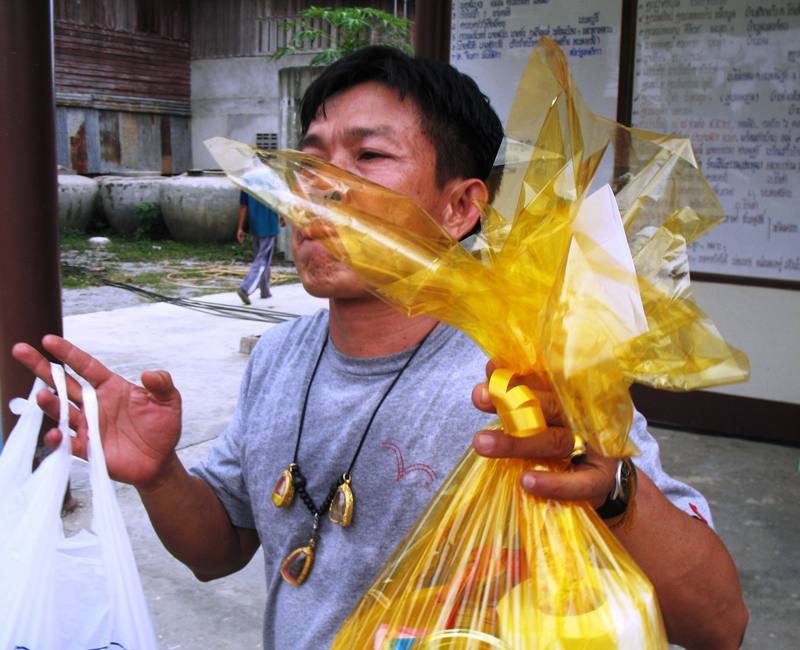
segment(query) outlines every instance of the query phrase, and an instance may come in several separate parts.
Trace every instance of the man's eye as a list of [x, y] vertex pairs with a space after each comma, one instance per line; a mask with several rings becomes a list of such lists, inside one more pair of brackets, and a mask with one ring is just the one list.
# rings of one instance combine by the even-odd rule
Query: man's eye
[[359, 160], [368, 160], [384, 158], [387, 156], [382, 153], [374, 151], [364, 151], [359, 154]]

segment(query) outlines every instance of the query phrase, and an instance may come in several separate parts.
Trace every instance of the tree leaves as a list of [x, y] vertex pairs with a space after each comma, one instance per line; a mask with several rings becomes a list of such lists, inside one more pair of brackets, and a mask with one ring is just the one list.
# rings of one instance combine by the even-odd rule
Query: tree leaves
[[289, 54], [317, 52], [311, 61], [311, 65], [327, 65], [361, 48], [375, 44], [383, 44], [396, 47], [411, 55], [413, 51], [410, 45], [410, 20], [397, 17], [390, 13], [378, 9], [367, 7], [335, 8], [312, 6], [300, 12], [298, 17], [284, 21], [283, 26], [290, 35], [285, 46], [279, 48], [268, 57], [274, 61]]

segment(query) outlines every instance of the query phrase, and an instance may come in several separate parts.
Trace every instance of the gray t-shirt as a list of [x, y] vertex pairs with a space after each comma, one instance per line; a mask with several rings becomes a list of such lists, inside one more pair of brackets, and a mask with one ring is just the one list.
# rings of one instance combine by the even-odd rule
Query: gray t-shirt
[[[212, 485], [235, 526], [257, 529], [263, 548], [267, 589], [264, 626], [264, 649], [315, 649], [329, 646], [337, 630], [468, 447], [473, 434], [492, 419], [471, 405], [472, 386], [484, 379], [485, 356], [464, 334], [441, 324], [429, 336], [377, 413], [351, 475], [356, 507], [352, 526], [343, 528], [323, 519], [313, 569], [301, 587], [288, 586], [279, 575], [280, 562], [293, 550], [307, 544], [312, 528], [312, 516], [299, 498], [287, 510], [273, 506], [270, 495], [280, 474], [292, 462], [304, 396], [315, 362], [327, 334], [328, 312], [324, 310], [266, 331], [253, 353], [242, 383], [239, 402], [230, 425], [218, 438], [206, 462], [191, 470]], [[376, 358], [352, 358], [341, 353], [329, 342], [310, 391], [298, 462], [308, 482], [307, 491], [319, 507], [333, 482], [348, 468], [361, 436], [381, 397], [412, 351]], [[660, 467], [657, 444], [647, 431], [645, 419], [637, 412], [631, 435], [642, 454], [636, 465], [649, 475], [675, 505], [694, 515], [693, 507], [710, 522], [707, 504], [699, 493], [667, 476]]]

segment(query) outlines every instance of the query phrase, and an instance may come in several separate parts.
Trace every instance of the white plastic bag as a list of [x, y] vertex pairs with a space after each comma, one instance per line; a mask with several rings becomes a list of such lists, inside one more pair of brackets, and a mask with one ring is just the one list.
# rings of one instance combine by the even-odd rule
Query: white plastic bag
[[31, 469], [36, 446], [36, 442], [43, 418], [43, 413], [36, 403], [35, 395], [46, 387], [45, 383], [37, 378], [27, 400], [20, 398], [13, 399], [9, 406], [11, 411], [20, 417], [14, 429], [15, 435], [9, 437], [4, 446], [0, 455], [0, 504], [13, 493], [17, 486], [21, 485], [31, 473]]
[[28, 400], [14, 400], [13, 408], [22, 414], [0, 458], [0, 638], [0, 650], [83, 650], [107, 648], [118, 650], [149, 650], [157, 648], [153, 630], [127, 533], [106, 468], [100, 438], [97, 399], [92, 386], [83, 387], [83, 404], [88, 423], [89, 470], [92, 493], [92, 532], [84, 531], [70, 537], [64, 536], [60, 513], [72, 461], [65, 376], [62, 366], [52, 364], [52, 372], [61, 403], [59, 428], [64, 433], [61, 444], [31, 473], [30, 465], [42, 417], [34, 397], [42, 385], [38, 380]]

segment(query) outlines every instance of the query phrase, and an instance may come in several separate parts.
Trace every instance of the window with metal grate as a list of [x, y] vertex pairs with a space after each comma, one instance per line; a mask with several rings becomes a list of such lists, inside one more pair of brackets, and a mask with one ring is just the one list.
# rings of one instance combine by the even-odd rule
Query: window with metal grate
[[278, 133], [257, 133], [255, 145], [259, 148], [269, 150], [277, 150]]

